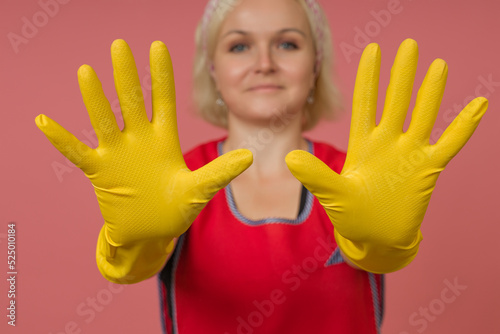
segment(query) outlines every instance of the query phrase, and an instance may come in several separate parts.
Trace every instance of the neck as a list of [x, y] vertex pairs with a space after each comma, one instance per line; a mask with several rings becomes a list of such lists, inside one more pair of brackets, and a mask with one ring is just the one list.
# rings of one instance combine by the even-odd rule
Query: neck
[[265, 124], [255, 124], [240, 120], [230, 114], [227, 138], [223, 145], [223, 153], [240, 148], [245, 148], [251, 150], [253, 154], [253, 163], [243, 174], [247, 177], [254, 179], [272, 179], [280, 177], [293, 177], [288, 168], [285, 162], [285, 157], [290, 151], [298, 149], [304, 150], [308, 150], [308, 145], [306, 140], [302, 137], [301, 122], [300, 116], [286, 121], [273, 119]]

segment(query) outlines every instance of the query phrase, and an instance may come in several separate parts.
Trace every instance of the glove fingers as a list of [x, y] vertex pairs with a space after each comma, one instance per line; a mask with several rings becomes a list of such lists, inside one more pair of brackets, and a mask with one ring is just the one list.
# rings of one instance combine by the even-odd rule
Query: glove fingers
[[408, 109], [410, 104], [414, 80], [417, 67], [418, 57], [418, 47], [416, 42], [411, 39], [406, 39], [401, 44], [399, 48], [391, 71], [390, 82], [387, 90], [383, 114], [379, 126], [383, 127], [384, 131], [388, 131], [395, 134], [401, 134]]
[[149, 123], [145, 109], [142, 91], [133, 55], [128, 45], [124, 40], [118, 39], [113, 42], [111, 48], [111, 53], [114, 72], [114, 77], [116, 90], [120, 103], [121, 110], [124, 121], [124, 131], [139, 131], [144, 130]]
[[438, 113], [445, 88], [448, 71], [447, 63], [441, 59], [437, 59], [431, 64], [418, 93], [416, 103], [412, 115], [412, 119], [407, 132], [419, 142], [428, 144], [432, 129]]
[[200, 201], [208, 201], [214, 196], [216, 192], [223, 188], [250, 166], [253, 161], [253, 157], [251, 151], [244, 149], [238, 149], [229, 152], [215, 159], [209, 163], [193, 172], [193, 177], [196, 183], [197, 184], [201, 185], [200, 194]]
[[359, 63], [355, 86], [353, 96], [353, 106], [350, 131], [349, 143], [349, 147], [360, 145], [372, 130], [375, 127], [378, 91], [378, 85], [380, 70], [380, 61], [381, 57], [379, 45], [372, 43], [365, 48]]
[[65, 157], [78, 167], [86, 172], [85, 170], [88, 165], [89, 159], [93, 151], [92, 149], [80, 141], [72, 134], [56, 122], [41, 113], [35, 120], [36, 124], [49, 140]]
[[[150, 50], [150, 63], [152, 91], [152, 108], [153, 112], [152, 119], [152, 123], [161, 135], [174, 159], [182, 160], [182, 152], [180, 146], [177, 127], [176, 106], [175, 84], [171, 59], [169, 52], [165, 44], [160, 41], [156, 41], [152, 43]], [[182, 164], [178, 160], [177, 165]]]
[[291, 172], [312, 194], [316, 196], [322, 205], [331, 205], [332, 201], [345, 187], [342, 177], [332, 170], [322, 161], [308, 152], [301, 150], [294, 150], [287, 154], [285, 158], [287, 165]]
[[78, 71], [78, 80], [82, 97], [90, 118], [91, 122], [100, 144], [104, 142], [110, 142], [120, 134], [120, 130], [117, 124], [116, 120], [109, 103], [103, 92], [101, 83], [98, 78], [94, 70], [89, 65], [82, 65]]
[[462, 110], [448, 127], [439, 139], [436, 144], [432, 146], [432, 153], [437, 162], [441, 164], [444, 167], [461, 149], [471, 137], [488, 107], [488, 100], [483, 97], [478, 97], [473, 100]]

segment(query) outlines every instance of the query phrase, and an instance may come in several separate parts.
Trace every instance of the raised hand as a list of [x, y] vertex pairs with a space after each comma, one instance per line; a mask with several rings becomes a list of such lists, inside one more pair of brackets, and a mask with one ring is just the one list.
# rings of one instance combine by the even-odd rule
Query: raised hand
[[380, 50], [378, 44], [371, 44], [366, 47], [360, 60], [353, 98], [353, 108], [347, 158], [340, 176], [314, 156], [304, 151], [291, 151], [286, 158], [287, 165], [295, 177], [316, 196], [325, 209], [333, 224], [337, 243], [346, 257], [357, 266], [370, 272], [385, 273], [398, 270], [410, 263], [416, 255], [422, 238], [420, 227], [439, 174], [465, 144], [474, 132], [486, 110], [488, 104], [485, 98], [479, 97], [470, 102], [453, 121], [435, 144], [430, 144], [431, 131], [438, 113], [446, 82], [448, 67], [443, 60], [437, 59], [432, 63], [420, 88], [408, 130], [403, 133], [403, 126], [411, 98], [418, 57], [417, 42], [408, 38], [400, 46], [392, 70], [381, 121], [376, 126], [376, 114], [380, 60]]
[[[250, 151], [242, 149], [230, 152], [218, 158], [196, 171], [191, 171], [187, 168], [180, 148], [177, 129], [174, 79], [170, 55], [165, 45], [158, 41], [151, 44], [150, 61], [152, 84], [152, 120], [148, 121], [136, 66], [131, 51], [124, 40], [115, 40], [111, 48], [115, 83], [125, 127], [120, 131], [108, 101], [104, 94], [99, 80], [91, 67], [83, 64], [77, 72], [81, 93], [99, 142], [98, 148], [91, 149], [46, 115], [39, 115], [36, 119], [36, 124], [58, 150], [83, 171], [93, 184], [104, 221], [98, 246], [98, 263], [103, 274], [109, 279], [131, 269], [119, 267], [128, 265], [126, 255], [133, 259], [137, 254], [124, 254], [121, 259], [113, 259], [118, 247], [140, 251], [135, 245], [155, 245], [164, 252], [171, 239], [179, 236], [187, 230], [198, 214], [219, 189], [224, 187], [252, 163], [252, 155]], [[103, 238], [111, 247], [105, 252], [100, 248], [104, 247]], [[99, 253], [106, 255], [106, 260], [100, 258]]]

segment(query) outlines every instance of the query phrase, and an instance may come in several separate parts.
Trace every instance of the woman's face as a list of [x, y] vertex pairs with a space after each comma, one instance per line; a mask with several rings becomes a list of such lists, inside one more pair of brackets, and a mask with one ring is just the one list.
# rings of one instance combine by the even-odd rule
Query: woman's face
[[300, 4], [293, 0], [243, 0], [229, 13], [222, 24], [218, 37], [213, 61], [214, 69], [212, 74], [217, 88], [226, 104], [232, 117], [236, 117], [254, 123], [264, 123], [274, 116], [284, 112], [301, 115], [308, 96], [314, 85], [314, 72], [315, 54], [312, 35], [306, 15]]

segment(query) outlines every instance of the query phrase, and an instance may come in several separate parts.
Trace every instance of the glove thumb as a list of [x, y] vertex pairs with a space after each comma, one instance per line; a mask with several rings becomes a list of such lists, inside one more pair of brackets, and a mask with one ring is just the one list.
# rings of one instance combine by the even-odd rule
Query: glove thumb
[[214, 196], [216, 192], [225, 187], [236, 177], [248, 168], [253, 163], [253, 156], [250, 150], [244, 149], [238, 149], [229, 152], [215, 159], [209, 163], [193, 172], [193, 176], [196, 181], [196, 183], [202, 185], [202, 193], [205, 200], [209, 200]]
[[335, 172], [327, 165], [322, 161], [308, 152], [301, 150], [294, 150], [287, 154], [285, 158], [286, 163], [290, 171], [319, 201], [323, 206], [327, 205], [330, 206], [336, 202], [331, 200], [336, 198], [345, 187], [343, 178]]
[[72, 134], [46, 115], [41, 114], [36, 117], [35, 122], [37, 126], [45, 135], [50, 142], [69, 160], [78, 167], [82, 169], [86, 169], [86, 163], [88, 159], [92, 154], [93, 150], [85, 144], [80, 141]]

